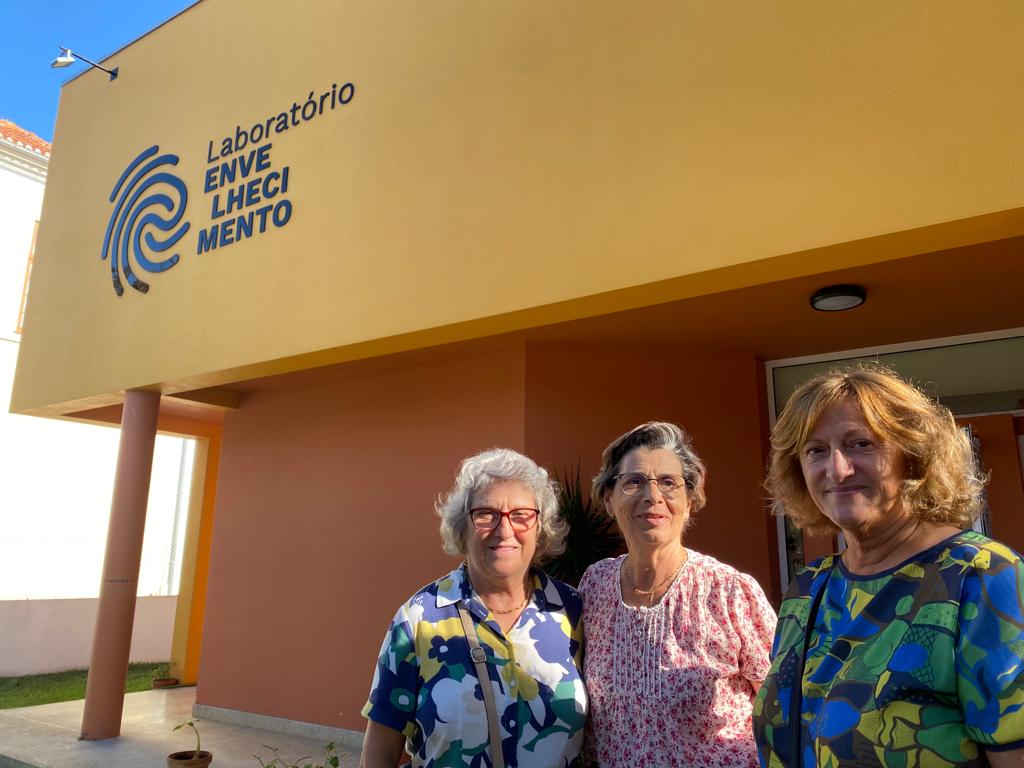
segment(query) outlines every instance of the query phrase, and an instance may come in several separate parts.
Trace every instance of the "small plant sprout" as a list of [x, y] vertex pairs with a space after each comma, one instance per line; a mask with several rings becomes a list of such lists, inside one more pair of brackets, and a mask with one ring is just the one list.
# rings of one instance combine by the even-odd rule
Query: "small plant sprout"
[[273, 758], [267, 761], [257, 755], [253, 755], [262, 768], [339, 768], [340, 762], [334, 742], [327, 744], [324, 748], [323, 762], [313, 762], [301, 763], [305, 760], [309, 760], [311, 756], [304, 756], [291, 761], [279, 755], [279, 748], [266, 745], [262, 747], [273, 754]]
[[186, 726], [191, 728], [194, 733], [196, 740], [196, 746], [193, 759], [198, 759], [201, 750], [200, 737], [199, 731], [194, 722], [191, 718], [181, 723], [180, 723], [173, 727], [172, 731], [177, 731]]

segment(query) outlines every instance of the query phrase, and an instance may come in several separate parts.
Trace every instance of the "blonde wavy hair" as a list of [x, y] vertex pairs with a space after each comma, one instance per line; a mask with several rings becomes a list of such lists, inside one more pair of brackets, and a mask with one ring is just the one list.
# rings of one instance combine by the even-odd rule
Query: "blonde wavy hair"
[[904, 505], [921, 521], [967, 528], [979, 512], [986, 478], [978, 471], [969, 438], [956, 424], [949, 410], [891, 371], [879, 365], [863, 365], [851, 370], [838, 370], [816, 376], [799, 387], [788, 400], [771, 434], [771, 453], [765, 486], [771, 499], [775, 514], [789, 516], [797, 527], [813, 533], [834, 532], [839, 528], [819, 510], [808, 492], [800, 462], [800, 452], [819, 419], [827, 410], [846, 397], [853, 398], [859, 405], [869, 427], [878, 437], [900, 449], [905, 460], [906, 476], [902, 483], [901, 494]]

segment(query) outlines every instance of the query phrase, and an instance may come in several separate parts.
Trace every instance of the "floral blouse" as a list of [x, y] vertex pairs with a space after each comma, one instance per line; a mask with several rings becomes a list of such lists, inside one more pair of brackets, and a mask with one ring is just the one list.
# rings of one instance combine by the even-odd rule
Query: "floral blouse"
[[751, 711], [756, 688], [768, 673], [776, 615], [756, 580], [723, 563], [688, 549], [689, 557], [660, 602], [649, 608], [628, 607], [621, 599], [620, 572], [624, 557], [603, 560], [587, 570], [579, 586], [584, 598], [585, 672], [592, 711], [587, 728], [587, 754], [602, 768], [646, 766], [743, 767], [757, 766], [758, 760], [751, 729]]
[[384, 639], [367, 703], [361, 712], [366, 718], [404, 733], [413, 766], [491, 766], [487, 720], [482, 694], [457, 609], [460, 602], [467, 607], [487, 657], [486, 661], [499, 721], [506, 767], [541, 768], [577, 765], [587, 711], [587, 697], [580, 674], [582, 650], [582, 601], [577, 591], [537, 570], [533, 574], [535, 589], [524, 611], [507, 637], [469, 584], [464, 565], [421, 590], [399, 608]]

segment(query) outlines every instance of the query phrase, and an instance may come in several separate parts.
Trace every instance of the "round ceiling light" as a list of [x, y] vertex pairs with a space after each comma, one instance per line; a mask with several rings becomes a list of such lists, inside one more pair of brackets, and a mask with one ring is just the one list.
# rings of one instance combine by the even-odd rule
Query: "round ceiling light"
[[857, 307], [864, 303], [866, 299], [866, 292], [863, 287], [851, 284], [843, 284], [824, 287], [815, 292], [810, 299], [810, 303], [813, 309], [820, 311], [831, 312], [847, 310]]

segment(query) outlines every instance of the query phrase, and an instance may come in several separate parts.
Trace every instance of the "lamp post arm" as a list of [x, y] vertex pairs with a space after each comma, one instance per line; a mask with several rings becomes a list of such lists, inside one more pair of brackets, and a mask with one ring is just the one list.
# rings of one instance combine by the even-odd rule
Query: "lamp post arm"
[[80, 54], [75, 54], [70, 49], [62, 47], [60, 48], [67, 53], [97, 69], [98, 69], [110, 75], [110, 81], [116, 79], [118, 75], [118, 68], [109, 69], [91, 60]]

